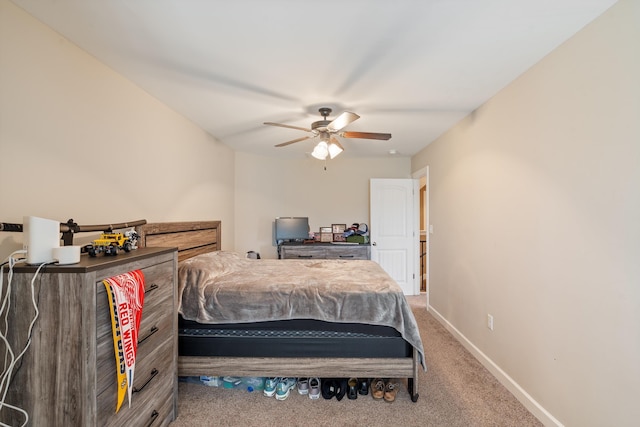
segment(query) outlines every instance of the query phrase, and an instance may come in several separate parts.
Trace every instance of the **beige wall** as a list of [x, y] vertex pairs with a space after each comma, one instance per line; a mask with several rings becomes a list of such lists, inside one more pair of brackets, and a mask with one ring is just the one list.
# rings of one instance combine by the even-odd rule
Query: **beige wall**
[[[568, 426], [636, 426], [640, 417], [640, 222], [640, 54], [640, 1], [623, 0], [563, 45], [412, 159], [412, 170], [430, 165], [430, 220], [434, 228], [431, 243], [430, 303], [435, 312], [471, 349], [521, 397], [541, 406], [529, 405], [546, 423], [558, 422]], [[487, 313], [495, 317], [495, 331], [487, 329]]]
[[276, 258], [276, 250], [272, 242], [272, 223], [277, 216], [308, 216], [311, 229], [316, 232], [320, 226], [330, 226], [334, 223], [350, 225], [355, 222], [369, 223], [369, 178], [410, 178], [410, 159], [401, 157], [358, 159], [349, 159], [341, 155], [326, 163], [312, 158], [293, 160], [281, 159], [244, 153], [236, 153], [236, 190], [235, 194], [236, 250], [242, 253], [251, 250], [259, 251], [263, 258]]
[[[35, 215], [62, 221], [72, 218], [81, 224], [103, 224], [144, 219], [148, 221], [220, 219], [224, 225], [223, 247], [233, 247], [234, 152], [170, 109], [6, 0], [0, 0], [0, 184], [2, 191], [0, 206], [0, 222], [22, 222], [23, 215]], [[0, 256], [3, 260], [11, 251], [22, 247], [22, 235], [18, 233], [0, 233]]]
[[[63, 221], [72, 218], [81, 224], [100, 224], [144, 219], [154, 221], [217, 219], [223, 220], [223, 248], [230, 250], [258, 250], [266, 257], [276, 257], [276, 251], [271, 242], [271, 223], [276, 216], [309, 216], [312, 229], [335, 223], [368, 222], [369, 178], [410, 178], [410, 158], [349, 159], [344, 155], [326, 163], [313, 159], [285, 160], [233, 152], [196, 126], [6, 0], [0, 0], [0, 42], [2, 66], [0, 70], [0, 182], [3, 188], [0, 221], [21, 223], [23, 215], [34, 215]], [[0, 255], [3, 259], [12, 251], [23, 247], [20, 233], [0, 233]], [[80, 234], [75, 239], [80, 244], [94, 236]]]

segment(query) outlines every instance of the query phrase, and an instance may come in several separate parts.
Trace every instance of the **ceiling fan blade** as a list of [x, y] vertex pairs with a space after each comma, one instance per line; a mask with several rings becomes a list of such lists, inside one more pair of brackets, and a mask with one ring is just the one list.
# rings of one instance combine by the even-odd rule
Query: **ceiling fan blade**
[[343, 128], [354, 121], [361, 117], [356, 114], [351, 112], [345, 111], [327, 125], [327, 131], [332, 132], [336, 132]]
[[292, 140], [282, 143], [275, 145], [275, 147], [282, 147], [298, 142], [311, 138], [311, 136], [307, 136], [303, 137]]
[[265, 122], [262, 124], [266, 125], [275, 126], [300, 130], [308, 132], [312, 132], [312, 130], [310, 129], [294, 126], [283, 124], [271, 122]]
[[384, 140], [388, 140], [391, 138], [391, 134], [387, 133], [378, 133], [364, 132], [350, 131], [346, 131], [339, 134], [341, 136], [345, 138], [354, 138], [367, 139]]

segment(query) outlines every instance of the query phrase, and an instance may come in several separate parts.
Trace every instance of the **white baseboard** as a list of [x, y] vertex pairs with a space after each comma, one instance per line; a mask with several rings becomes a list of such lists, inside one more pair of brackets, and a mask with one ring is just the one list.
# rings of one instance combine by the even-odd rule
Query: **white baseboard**
[[554, 417], [496, 364], [489, 358], [448, 321], [433, 307], [429, 306], [428, 311], [491, 373], [504, 386], [539, 420], [546, 426], [552, 426], [563, 427], [563, 424]]

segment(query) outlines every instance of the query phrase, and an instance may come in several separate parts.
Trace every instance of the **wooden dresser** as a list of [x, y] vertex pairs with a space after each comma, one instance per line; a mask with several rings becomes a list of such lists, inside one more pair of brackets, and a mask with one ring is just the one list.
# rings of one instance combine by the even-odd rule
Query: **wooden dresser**
[[308, 244], [282, 244], [279, 249], [281, 259], [325, 259], [364, 260], [370, 259], [370, 245], [366, 244], [351, 245], [347, 245], [327, 243], [312, 243]]
[[[21, 407], [29, 413], [29, 426], [166, 426], [177, 416], [177, 253], [175, 248], [140, 248], [129, 253], [91, 258], [83, 254], [79, 264], [64, 266], [45, 266], [33, 283], [40, 313], [33, 330], [31, 344], [11, 382], [6, 402]], [[115, 362], [110, 316], [103, 279], [141, 268], [145, 278], [145, 296], [140, 327], [131, 408], [126, 397], [119, 413], [115, 413], [117, 398]], [[20, 351], [25, 344], [27, 331], [34, 314], [31, 299], [31, 283], [36, 267], [19, 264], [14, 269], [12, 285], [12, 305], [8, 319], [9, 339], [14, 350]], [[22, 425], [24, 418], [20, 413], [3, 408], [0, 421], [13, 425]]]

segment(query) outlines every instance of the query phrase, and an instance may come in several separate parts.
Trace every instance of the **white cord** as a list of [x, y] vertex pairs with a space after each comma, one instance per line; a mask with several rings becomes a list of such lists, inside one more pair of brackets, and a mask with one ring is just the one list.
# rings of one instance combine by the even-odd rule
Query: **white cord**
[[[3, 263], [2, 268], [0, 268], [0, 296], [3, 295], [3, 277], [4, 265], [8, 263], [9, 265], [8, 282], [8, 286], [10, 286], [13, 274], [13, 266], [18, 262], [20, 262], [26, 258], [15, 258], [14, 255], [19, 254], [26, 254], [26, 250], [20, 250], [12, 253], [9, 256]], [[5, 301], [9, 295], [8, 291], [4, 299], [3, 297], [3, 303], [1, 308], [0, 306], [0, 314], [4, 312], [4, 307]]]
[[[19, 250], [21, 251], [16, 251], [9, 255], [7, 261], [3, 262], [3, 266], [0, 269], [0, 296], [2, 296], [3, 284], [3, 278], [4, 264], [9, 263], [9, 268], [7, 290], [3, 298], [2, 304], [0, 307], [0, 317], [4, 316], [4, 332], [0, 331], [0, 335], [4, 341], [7, 341], [3, 338], [7, 335], [8, 326], [8, 322], [7, 318], [10, 307], [10, 302], [11, 286], [13, 274], [13, 268], [15, 264], [23, 259], [14, 258], [14, 255], [19, 254], [26, 254], [26, 250]], [[4, 378], [7, 362], [7, 350], [11, 350], [8, 344], [6, 342], [3, 369], [2, 377]], [[0, 408], [2, 407], [3, 399], [0, 403]]]
[[[0, 402], [0, 410], [4, 407], [15, 410], [21, 413], [25, 416], [25, 420], [21, 427], [26, 426], [29, 420], [28, 414], [24, 409], [5, 403], [5, 400], [11, 380], [11, 376], [16, 365], [29, 348], [31, 341], [33, 328], [39, 315], [39, 311], [35, 295], [35, 281], [40, 271], [44, 266], [54, 261], [46, 262], [39, 265], [30, 283], [32, 304], [35, 312], [34, 316], [29, 326], [27, 336], [27, 341], [22, 351], [14, 358], [14, 353], [6, 337], [8, 329], [8, 314], [10, 307], [11, 284], [13, 275], [13, 265], [23, 259], [14, 259], [13, 255], [19, 253], [27, 253], [24, 251], [16, 251], [9, 256], [9, 272], [6, 293], [3, 298], [2, 306], [0, 308], [0, 314], [4, 312], [4, 331], [0, 331], [0, 338], [4, 343], [6, 348], [4, 366], [0, 384], [0, 391], [1, 395]], [[0, 267], [0, 292], [2, 289], [2, 274], [4, 266]], [[0, 422], [0, 425], [4, 426], [7, 424]], [[10, 363], [7, 366], [9, 359]]]
[[[21, 413], [25, 416], [25, 421], [21, 426], [21, 427], [25, 427], [27, 424], [29, 419], [28, 414], [26, 411], [21, 408], [11, 405], [7, 403], [3, 403], [2, 406], [11, 409], [13, 409]], [[14, 427], [9, 425], [2, 422], [0, 422], [0, 426], [5, 427]]]

